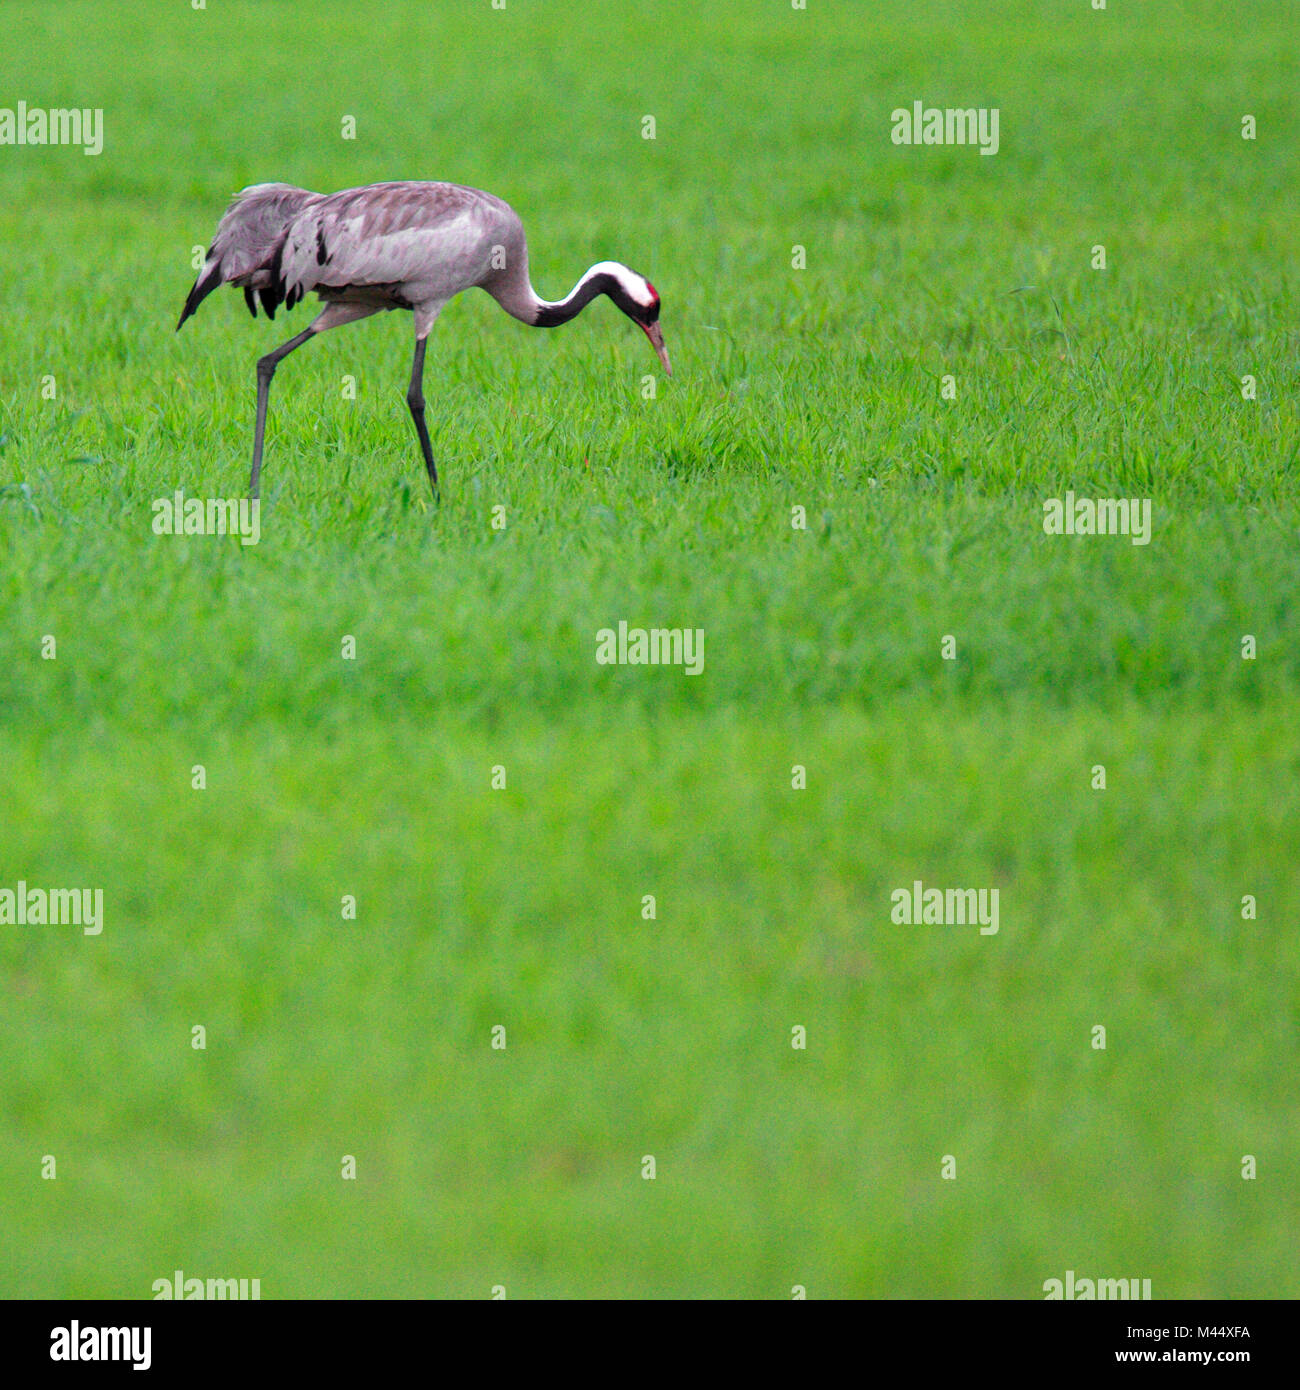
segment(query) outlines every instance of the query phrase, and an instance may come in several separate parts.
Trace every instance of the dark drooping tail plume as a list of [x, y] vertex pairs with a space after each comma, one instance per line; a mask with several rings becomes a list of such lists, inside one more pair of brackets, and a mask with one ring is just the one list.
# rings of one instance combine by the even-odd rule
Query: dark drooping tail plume
[[248, 309], [256, 317], [255, 291], [268, 318], [274, 318], [274, 310], [285, 298], [279, 271], [280, 252], [290, 221], [320, 195], [291, 185], [276, 183], [250, 186], [237, 194], [221, 219], [199, 275], [186, 300], [177, 328], [193, 315], [203, 300], [223, 283], [242, 288]]

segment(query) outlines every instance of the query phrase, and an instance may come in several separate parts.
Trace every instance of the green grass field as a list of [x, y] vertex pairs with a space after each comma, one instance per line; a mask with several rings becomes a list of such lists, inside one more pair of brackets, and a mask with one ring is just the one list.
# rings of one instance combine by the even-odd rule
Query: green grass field
[[[102, 107], [105, 150], [0, 147], [0, 885], [101, 886], [105, 928], [0, 925], [0, 1294], [145, 1298], [170, 1273], [261, 1279], [263, 1297], [758, 1297], [1039, 1297], [1053, 1276], [1150, 1277], [1155, 1298], [1296, 1296], [1300, 1151], [1296, 827], [1300, 813], [1300, 663], [1295, 64], [1300, 18], [1289, 5], [1002, 3], [693, 0], [471, 3], [19, 3], [5, 5], [0, 105]], [[606, 300], [555, 333], [528, 331], [480, 293], [453, 302], [434, 329], [425, 386], [444, 499], [433, 507], [405, 403], [411, 317], [385, 314], [317, 340], [279, 368], [270, 404], [260, 544], [151, 533], [155, 497], [241, 495], [247, 485], [256, 358], [307, 324], [310, 306], [268, 325], [225, 290], [173, 333], [201, 248], [234, 189], [270, 179], [327, 191], [388, 178], [452, 179], [503, 195], [525, 220], [537, 287], [557, 297], [596, 259], [625, 259], [658, 285], [675, 378], [663, 381], [644, 339]], [[1152, 542], [1043, 534], [1043, 501], [1065, 493], [1152, 499]], [[1001, 149], [894, 146], [889, 113], [913, 102], [1000, 110]], [[705, 671], [596, 664], [596, 631], [619, 623], [705, 630]], [[892, 923], [891, 892], [913, 883], [998, 888], [1001, 929]]]

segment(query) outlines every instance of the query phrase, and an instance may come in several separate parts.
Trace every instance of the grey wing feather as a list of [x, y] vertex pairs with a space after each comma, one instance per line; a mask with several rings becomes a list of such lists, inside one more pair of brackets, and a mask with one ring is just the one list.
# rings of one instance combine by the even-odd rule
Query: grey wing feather
[[361, 286], [400, 286], [406, 298], [445, 300], [490, 274], [493, 247], [501, 237], [514, 240], [510, 225], [518, 220], [508, 206], [491, 195], [447, 183], [406, 182], [377, 184], [332, 195], [304, 208], [289, 224], [273, 274], [276, 292], [291, 306], [310, 290], [328, 291]]
[[208, 257], [221, 265], [223, 282], [237, 284], [265, 266], [292, 219], [320, 196], [290, 185], [277, 183], [253, 186], [238, 193], [219, 223]]
[[245, 287], [249, 308], [253, 308], [251, 290], [262, 291], [262, 302], [272, 317], [274, 306], [265, 292], [272, 284], [270, 265], [290, 223], [304, 208], [319, 200], [320, 195], [282, 182], [254, 185], [237, 193], [220, 220], [203, 265], [183, 309], [178, 328], [192, 315], [204, 298], [223, 283]]

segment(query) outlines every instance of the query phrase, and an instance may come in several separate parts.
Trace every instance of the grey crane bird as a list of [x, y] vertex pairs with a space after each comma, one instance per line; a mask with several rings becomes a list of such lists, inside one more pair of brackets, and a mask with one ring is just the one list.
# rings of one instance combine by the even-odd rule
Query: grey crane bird
[[209, 294], [224, 283], [240, 288], [254, 318], [259, 304], [272, 320], [279, 304], [291, 309], [311, 290], [326, 306], [306, 328], [258, 361], [256, 418], [249, 495], [257, 498], [270, 384], [279, 361], [323, 331], [387, 310], [406, 309], [414, 314], [415, 351], [407, 398], [435, 498], [439, 495], [437, 474], [425, 418], [423, 375], [427, 338], [443, 306], [458, 293], [475, 285], [488, 293], [512, 316], [531, 326], [553, 327], [571, 320], [594, 298], [604, 293], [647, 334], [669, 376], [672, 372], [659, 323], [660, 299], [648, 279], [618, 262], [604, 261], [591, 266], [563, 301], [544, 301], [531, 286], [525, 235], [519, 218], [505, 201], [485, 192], [445, 182], [382, 182], [325, 196], [283, 183], [256, 184], [238, 193], [224, 214], [177, 325], [178, 330]]

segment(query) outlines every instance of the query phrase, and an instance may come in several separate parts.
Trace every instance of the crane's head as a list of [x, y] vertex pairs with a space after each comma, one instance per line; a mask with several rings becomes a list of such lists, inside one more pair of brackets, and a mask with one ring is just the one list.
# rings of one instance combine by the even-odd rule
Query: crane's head
[[592, 269], [607, 275], [606, 292], [619, 308], [643, 330], [662, 362], [666, 375], [672, 376], [671, 366], [659, 321], [661, 306], [659, 296], [653, 285], [643, 276], [620, 263], [606, 262]]

